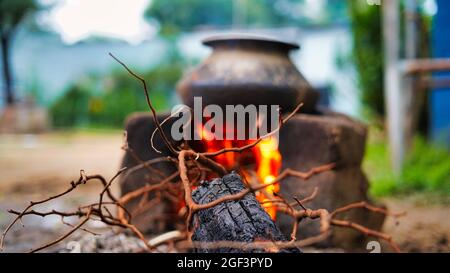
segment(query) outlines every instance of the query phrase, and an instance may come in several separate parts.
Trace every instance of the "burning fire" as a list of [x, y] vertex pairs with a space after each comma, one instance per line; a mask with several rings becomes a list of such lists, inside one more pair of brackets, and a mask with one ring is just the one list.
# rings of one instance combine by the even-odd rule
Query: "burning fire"
[[[269, 184], [275, 180], [279, 173], [281, 166], [281, 155], [278, 149], [278, 143], [276, 139], [272, 137], [264, 139], [253, 148], [252, 150], [255, 156], [257, 168], [256, 173], [259, 179], [259, 181], [265, 184]], [[263, 203], [268, 200], [260, 191], [257, 195], [257, 199], [263, 204], [263, 206], [274, 221], [276, 217], [276, 208], [273, 204], [269, 203]], [[276, 194], [279, 190], [279, 184], [275, 183], [266, 187], [267, 192], [271, 193], [275, 192]]]
[[[252, 171], [254, 171], [257, 177], [258, 182], [264, 184], [269, 184], [274, 181], [280, 172], [281, 164], [281, 155], [278, 149], [278, 142], [276, 138], [272, 137], [269, 137], [262, 140], [250, 150], [239, 153], [234, 153], [230, 152], [221, 154], [215, 157], [215, 161], [219, 163], [228, 169], [234, 169], [239, 166], [246, 165], [252, 162], [254, 166]], [[207, 152], [214, 152], [224, 148], [241, 147], [251, 143], [256, 140], [216, 140], [209, 136], [209, 132], [200, 126], [202, 134], [202, 142]], [[276, 207], [272, 204], [268, 202], [268, 198], [262, 193], [258, 192], [256, 196], [258, 201], [261, 202], [263, 207], [274, 221], [276, 217]], [[268, 193], [277, 192], [279, 191], [279, 184], [273, 184], [266, 187], [265, 189]], [[250, 174], [250, 172], [243, 170], [243, 174], [247, 180], [254, 179]]]

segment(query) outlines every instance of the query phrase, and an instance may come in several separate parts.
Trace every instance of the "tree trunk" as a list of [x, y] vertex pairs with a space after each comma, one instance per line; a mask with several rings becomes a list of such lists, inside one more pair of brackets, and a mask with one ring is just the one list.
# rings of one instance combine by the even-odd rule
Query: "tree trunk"
[[[249, 193], [242, 199], [235, 201], [230, 201], [221, 203], [211, 208], [199, 211], [194, 216], [194, 232], [192, 238], [193, 241], [207, 242], [222, 241], [238, 241], [242, 242], [265, 241], [286, 241], [285, 237], [261, 206], [253, 193]], [[245, 188], [240, 176], [234, 173], [232, 173], [221, 178], [202, 183], [192, 194], [194, 201], [200, 204], [208, 203], [226, 195], [234, 194], [243, 191]], [[247, 250], [223, 248], [221, 249], [200, 249], [196, 248], [195, 252], [209, 253], [216, 252], [222, 253], [225, 252], [266, 252], [260, 249]], [[286, 249], [281, 252], [300, 252], [299, 249]]]
[[2, 33], [1, 38], [1, 45], [2, 59], [3, 75], [5, 87], [5, 94], [6, 104], [8, 105], [12, 105], [15, 101], [13, 90], [10, 59], [10, 40], [11, 36], [7, 33]]

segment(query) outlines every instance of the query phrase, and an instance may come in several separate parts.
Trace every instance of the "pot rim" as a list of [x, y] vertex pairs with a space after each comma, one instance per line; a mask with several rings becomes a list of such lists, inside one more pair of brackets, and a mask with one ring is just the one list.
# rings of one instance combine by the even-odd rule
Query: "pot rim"
[[274, 45], [283, 47], [288, 50], [296, 50], [300, 48], [300, 47], [297, 43], [282, 40], [269, 36], [252, 34], [238, 33], [231, 33], [227, 34], [212, 35], [202, 40], [202, 44], [208, 46], [213, 47], [219, 43], [230, 42], [246, 41], [253, 42], [263, 42]]

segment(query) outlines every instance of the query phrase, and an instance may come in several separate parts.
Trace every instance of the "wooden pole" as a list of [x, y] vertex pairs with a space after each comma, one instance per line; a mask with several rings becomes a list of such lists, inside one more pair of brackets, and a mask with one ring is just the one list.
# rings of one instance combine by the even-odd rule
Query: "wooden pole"
[[[420, 114], [421, 103], [425, 98], [424, 94], [418, 94], [418, 79], [414, 75], [402, 74], [402, 88], [403, 86], [402, 95], [405, 108], [405, 121], [403, 129], [405, 138], [404, 143], [405, 148], [407, 152], [412, 145], [414, 135], [418, 118]], [[405, 58], [408, 60], [412, 60], [418, 58], [419, 46], [419, 34], [418, 30], [419, 22], [418, 5], [417, 0], [404, 0], [405, 12], [404, 32], [405, 44]]]
[[417, 0], [405, 0], [404, 3], [406, 15], [404, 16], [405, 20], [405, 57], [408, 59], [414, 59], [418, 57], [419, 45], [419, 34], [418, 29], [419, 23], [418, 4]]
[[390, 149], [391, 163], [395, 174], [399, 175], [403, 164], [405, 150], [404, 143], [404, 106], [402, 102], [401, 89], [401, 73], [399, 67], [400, 55], [399, 57], [400, 43], [400, 27], [399, 0], [382, 0], [383, 21], [384, 57], [385, 66], [384, 71], [385, 75], [384, 80], [385, 106], [387, 117], [388, 132]]

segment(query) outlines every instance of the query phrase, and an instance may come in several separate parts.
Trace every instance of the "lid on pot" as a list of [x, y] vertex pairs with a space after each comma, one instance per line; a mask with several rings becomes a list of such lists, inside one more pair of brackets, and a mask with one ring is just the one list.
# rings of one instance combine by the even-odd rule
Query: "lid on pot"
[[202, 40], [202, 44], [213, 47], [217, 45], [224, 44], [234, 44], [238, 42], [250, 42], [259, 43], [264, 42], [265, 44], [269, 44], [289, 50], [296, 50], [300, 48], [298, 44], [291, 42], [285, 41], [268, 36], [261, 35], [247, 34], [233, 33], [229, 33], [231, 34], [227, 34], [217, 35], [211, 36]]

